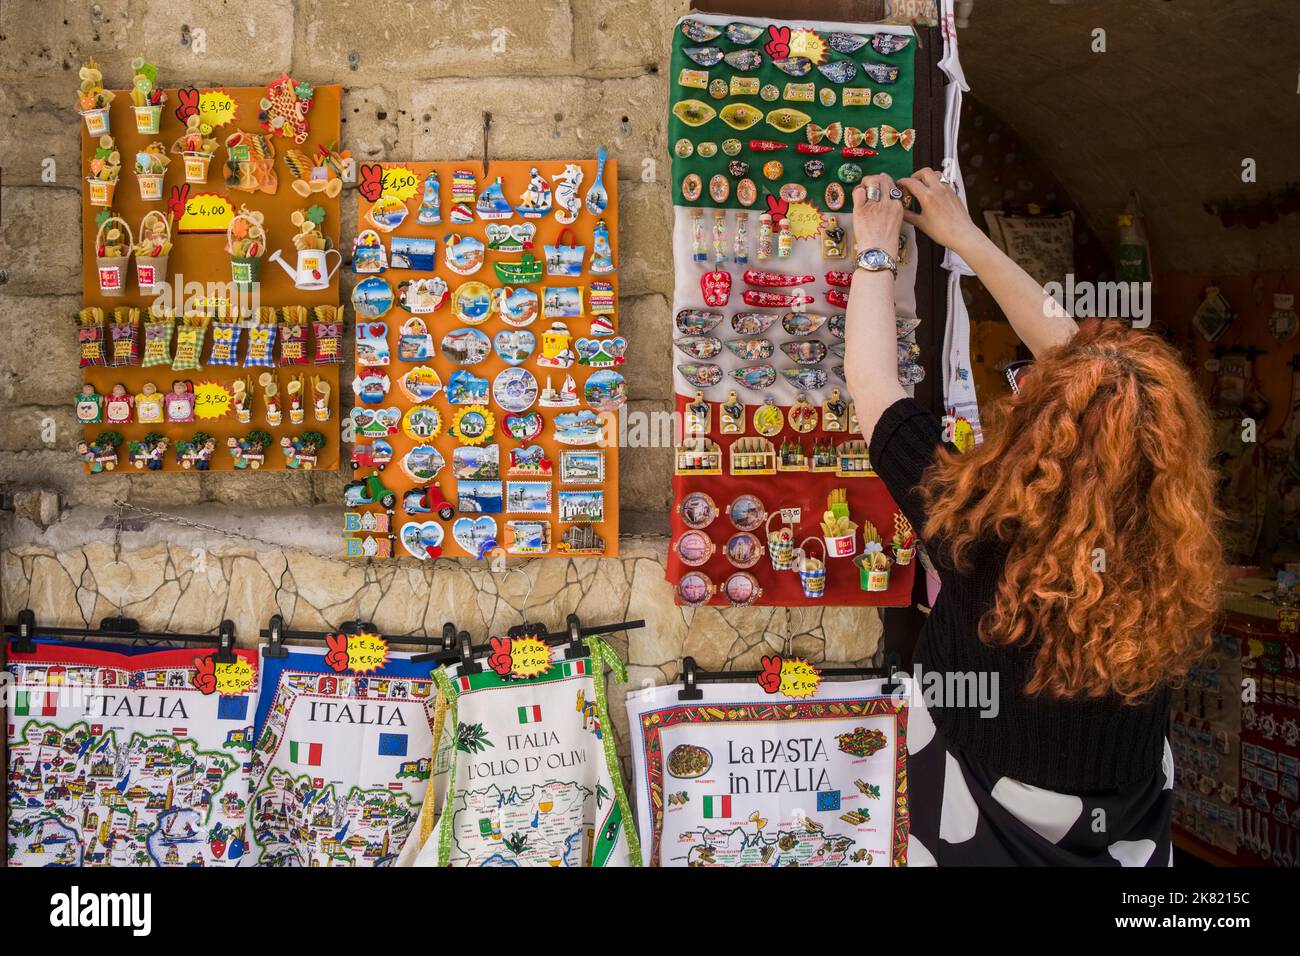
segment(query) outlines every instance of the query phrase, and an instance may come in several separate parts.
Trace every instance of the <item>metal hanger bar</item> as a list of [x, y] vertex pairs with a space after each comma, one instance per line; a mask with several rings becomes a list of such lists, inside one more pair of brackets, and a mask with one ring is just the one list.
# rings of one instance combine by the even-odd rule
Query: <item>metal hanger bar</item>
[[[751, 682], [757, 680], [761, 672], [757, 671], [709, 671], [695, 670], [694, 675], [695, 683]], [[819, 669], [818, 673], [824, 678], [831, 677], [855, 677], [886, 678], [891, 675], [885, 668], [851, 668], [829, 668]]]
[[[53, 626], [40, 626], [32, 637], [72, 637], [166, 641], [217, 646], [221, 643], [220, 637], [205, 635], [193, 635], [157, 632], [101, 630]], [[9, 635], [17, 635], [21, 633], [20, 626], [15, 624], [6, 624], [3, 631]]]

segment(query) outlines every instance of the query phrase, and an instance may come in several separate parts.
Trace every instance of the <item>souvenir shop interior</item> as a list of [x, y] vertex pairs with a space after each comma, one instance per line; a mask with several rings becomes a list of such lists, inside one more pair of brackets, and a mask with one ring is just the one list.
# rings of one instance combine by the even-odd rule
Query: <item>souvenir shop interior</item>
[[[1229, 578], [1210, 653], [1172, 692], [1173, 862], [1184, 866], [1287, 867], [1300, 863], [1300, 190], [1295, 180], [1294, 52], [1259, 38], [1296, 35], [1298, 11], [1268, 2], [1164, 4], [1140, 13], [1121, 0], [866, 0], [795, 4], [740, 0], [450, 4], [457, 22], [377, 2], [383, 25], [356, 29], [347, 4], [268, 1], [248, 20], [215, 1], [110, 0], [51, 19], [23, 0], [0, 7], [0, 203], [0, 395], [0, 616], [4, 624], [5, 867], [908, 866], [935, 862], [910, 833], [908, 760], [934, 731], [906, 676], [939, 584], [919, 536], [876, 472], [845, 373], [848, 299], [856, 265], [853, 190], [865, 177], [937, 169], [998, 248], [1075, 312], [1150, 329], [1180, 351], [1212, 415]], [[981, 407], [1003, 396], [1029, 354], [971, 267], [906, 224], [888, 257], [895, 276], [897, 379], [961, 453], [982, 442]], [[1231, 88], [1232, 110], [1203, 110]]]

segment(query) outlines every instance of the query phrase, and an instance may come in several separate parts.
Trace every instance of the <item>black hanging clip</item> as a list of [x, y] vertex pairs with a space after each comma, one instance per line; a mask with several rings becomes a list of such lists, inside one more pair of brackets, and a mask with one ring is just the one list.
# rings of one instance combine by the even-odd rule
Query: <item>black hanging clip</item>
[[460, 656], [460, 674], [474, 674], [482, 672], [481, 664], [474, 660], [474, 652], [469, 632], [461, 629], [457, 634], [457, 644]]
[[16, 653], [34, 653], [35, 647], [33, 640], [33, 636], [36, 629], [36, 618], [34, 612], [28, 608], [17, 614], [18, 632], [11, 639], [11, 650]]
[[570, 613], [566, 619], [567, 643], [564, 655], [565, 660], [581, 659], [589, 656], [589, 652], [582, 640], [581, 623], [576, 613]]
[[703, 700], [703, 694], [696, 680], [698, 668], [692, 656], [683, 657], [681, 679], [683, 686], [678, 695], [678, 700]]
[[234, 652], [236, 635], [233, 621], [226, 619], [221, 622], [218, 629], [219, 644], [213, 656], [214, 662], [220, 664], [233, 664], [237, 659]]
[[442, 631], [442, 647], [443, 651], [450, 652], [456, 650], [457, 634], [454, 624], [450, 622], [446, 622], [443, 626]]
[[270, 619], [268, 626], [269, 643], [263, 648], [263, 656], [268, 659], [283, 659], [288, 657], [288, 651], [284, 644], [284, 620], [281, 614], [275, 614]]
[[107, 634], [118, 635], [126, 635], [138, 633], [140, 630], [139, 621], [120, 615], [102, 619], [99, 625], [99, 630]]
[[516, 639], [533, 638], [545, 641], [548, 632], [545, 626], [540, 623], [515, 625], [507, 630], [507, 636], [513, 640]]

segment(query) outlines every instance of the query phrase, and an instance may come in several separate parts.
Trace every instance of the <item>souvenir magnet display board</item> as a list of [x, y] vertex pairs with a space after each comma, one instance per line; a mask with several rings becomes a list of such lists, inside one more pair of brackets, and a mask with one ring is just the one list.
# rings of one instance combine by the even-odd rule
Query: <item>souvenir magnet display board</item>
[[13, 696], [8, 715], [8, 861], [11, 866], [81, 866], [201, 867], [246, 865], [250, 844], [246, 822], [250, 755], [258, 688], [256, 655], [237, 650], [235, 664], [215, 664], [212, 649], [161, 650], [37, 639], [33, 653], [9, 652], [6, 668], [13, 678]]
[[[78, 336], [84, 384], [75, 400], [84, 440], [78, 450], [88, 472], [155, 470], [225, 471], [335, 469], [339, 466], [339, 373], [343, 335], [339, 296], [339, 207], [344, 157], [339, 151], [341, 86], [318, 86], [281, 76], [265, 87], [154, 87], [151, 65], [137, 66], [136, 80], [148, 93], [121, 90], [82, 94], [82, 231], [84, 308], [65, 333]], [[99, 70], [90, 64], [82, 68], [83, 90]], [[231, 299], [243, 314], [232, 319]], [[86, 110], [106, 98], [107, 106]]]
[[[787, 22], [696, 14], [679, 22], [674, 32], [669, 121], [674, 185], [674, 387], [683, 436], [674, 456], [675, 504], [667, 574], [682, 604], [906, 605], [912, 589], [914, 533], [894, 520], [898, 510], [873, 470], [844, 376], [846, 308], [853, 267], [852, 189], [864, 175], [912, 171], [915, 35], [906, 28], [847, 23]], [[914, 231], [906, 225], [899, 242], [896, 293], [899, 381], [912, 386], [925, 377], [915, 342], [917, 257]]]
[[430, 781], [445, 706], [431, 676], [432, 665], [413, 663], [406, 654], [388, 653], [382, 665], [363, 672], [333, 669], [339, 652], [332, 648], [295, 648], [283, 659], [263, 658], [265, 692], [256, 719], [257, 742], [251, 772], [250, 816], [252, 861], [261, 866], [391, 866], [415, 824]]
[[886, 696], [879, 681], [821, 683], [810, 697], [796, 700], [765, 692], [758, 684], [702, 684], [703, 700], [679, 700], [680, 684], [631, 692], [627, 696], [638, 823], [645, 866], [777, 867], [906, 866], [909, 826], [906, 735], [909, 712], [906, 696]]
[[597, 160], [490, 163], [485, 176], [483, 162], [362, 164], [359, 168], [359, 224], [353, 253], [356, 368], [350, 463], [356, 478], [345, 488], [346, 529], [364, 533], [347, 541], [347, 554], [427, 559], [445, 555], [484, 558], [492, 554], [551, 557], [616, 555], [618, 528], [617, 461], [617, 410], [627, 398], [623, 363], [627, 345], [617, 324], [617, 171], [602, 149]]

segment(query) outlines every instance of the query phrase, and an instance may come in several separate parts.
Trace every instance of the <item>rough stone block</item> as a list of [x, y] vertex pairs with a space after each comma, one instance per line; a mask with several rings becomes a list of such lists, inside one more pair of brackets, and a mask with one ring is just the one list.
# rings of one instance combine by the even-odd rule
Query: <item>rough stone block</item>
[[75, 179], [60, 178], [66, 186], [41, 186], [5, 187], [0, 198], [4, 213], [0, 220], [0, 262], [8, 277], [3, 287], [6, 295], [24, 295], [66, 293], [71, 289], [79, 289], [81, 284], [80, 216], [81, 202]]

